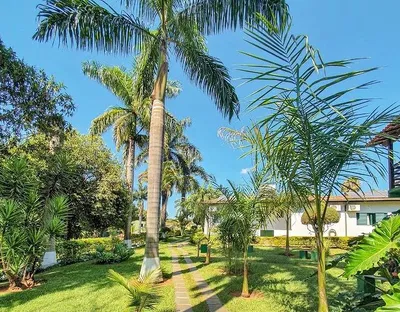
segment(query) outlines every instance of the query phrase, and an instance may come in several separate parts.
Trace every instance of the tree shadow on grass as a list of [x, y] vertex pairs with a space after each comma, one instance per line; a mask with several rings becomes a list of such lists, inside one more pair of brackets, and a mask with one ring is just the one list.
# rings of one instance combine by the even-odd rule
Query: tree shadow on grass
[[[135, 254], [129, 259], [120, 263], [100, 265], [91, 261], [52, 268], [37, 275], [37, 279], [40, 285], [28, 290], [0, 295], [0, 308], [6, 308], [7, 311], [12, 308], [23, 304], [42, 296], [57, 293], [61, 293], [70, 290], [89, 287], [91, 292], [95, 292], [98, 290], [114, 287], [115, 283], [109, 280], [107, 277], [109, 269], [113, 269], [128, 279], [139, 275], [143, 254], [140, 252]], [[171, 257], [161, 254], [160, 259], [163, 262], [170, 261]], [[164, 273], [164, 279], [170, 279], [173, 273], [169, 270]], [[73, 300], [73, 298], [67, 298], [56, 302], [57, 306], [62, 305], [62, 301]], [[121, 294], [125, 291], [121, 288]], [[166, 310], [161, 310], [165, 312], [171, 312]]]
[[[256, 250], [251, 254], [251, 258], [249, 284], [252, 291], [261, 292], [265, 298], [255, 299], [259, 301], [251, 307], [245, 303], [250, 304], [252, 299], [236, 298], [232, 294], [241, 292], [242, 282], [242, 277], [225, 275], [221, 274], [224, 258], [219, 256], [213, 257], [213, 268], [214, 274], [202, 274], [209, 276], [206, 281], [220, 299], [224, 305], [228, 304], [231, 300], [235, 299], [235, 306], [239, 306], [243, 300], [242, 305], [246, 306], [254, 312], [271, 310], [275, 311], [275, 307], [268, 306], [267, 302], [277, 304], [284, 311], [302, 312], [305, 311], [317, 311], [318, 295], [316, 270], [317, 266], [316, 262], [305, 259], [300, 259], [281, 255], [283, 249], [276, 248]], [[331, 275], [328, 270], [327, 283], [327, 291], [331, 308], [338, 308], [342, 304], [336, 297], [339, 292], [349, 292], [354, 291], [354, 281], [348, 281], [343, 278]], [[266, 305], [262, 306], [264, 299]], [[197, 259], [193, 257], [194, 263]]]

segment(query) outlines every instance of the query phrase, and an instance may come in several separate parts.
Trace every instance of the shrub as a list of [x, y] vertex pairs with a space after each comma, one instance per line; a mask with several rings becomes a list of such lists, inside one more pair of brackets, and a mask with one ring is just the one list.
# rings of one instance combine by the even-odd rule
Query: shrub
[[[109, 237], [104, 238], [88, 238], [72, 240], [66, 240], [60, 241], [57, 245], [57, 254], [59, 258], [61, 264], [69, 264], [79, 262], [86, 261], [94, 259], [98, 248], [104, 248], [104, 252], [111, 252], [116, 245], [122, 241], [116, 237], [111, 238]], [[145, 233], [140, 234], [135, 234], [131, 236], [133, 246], [139, 247], [145, 245]]]
[[116, 263], [121, 262], [126, 260], [134, 253], [133, 249], [129, 249], [124, 243], [120, 242], [115, 245], [111, 251], [106, 251], [105, 247], [102, 245], [98, 245], [96, 249], [95, 259], [97, 264], [105, 264]]
[[[255, 243], [261, 246], [272, 247], [279, 247], [284, 248], [286, 243], [286, 236], [276, 236], [274, 237], [256, 237]], [[313, 237], [293, 236], [288, 238], [291, 246], [297, 248], [312, 248], [310, 249], [316, 248], [315, 238]], [[352, 237], [325, 237], [325, 241], [327, 242], [327, 246], [331, 248], [350, 249], [349, 244], [356, 238]]]
[[[326, 212], [324, 220], [324, 224], [326, 225], [336, 223], [338, 223], [340, 219], [340, 215], [336, 209], [332, 207], [327, 207]], [[301, 219], [301, 223], [307, 225], [311, 225], [316, 224], [317, 217], [315, 209], [312, 211], [308, 211], [308, 215], [305, 211], [302, 215]]]

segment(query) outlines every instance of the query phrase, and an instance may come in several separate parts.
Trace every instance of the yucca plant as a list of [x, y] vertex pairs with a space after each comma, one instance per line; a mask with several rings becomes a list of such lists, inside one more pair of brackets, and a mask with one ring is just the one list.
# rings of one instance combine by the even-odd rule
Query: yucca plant
[[108, 278], [124, 287], [129, 293], [130, 299], [129, 307], [136, 312], [140, 312], [146, 309], [153, 310], [159, 298], [157, 286], [156, 284], [159, 278], [162, 273], [160, 269], [153, 270], [147, 275], [138, 279], [134, 279], [128, 280], [120, 274], [115, 271], [110, 269], [108, 272]]
[[340, 194], [340, 189], [344, 181], [353, 176], [367, 184], [378, 175], [385, 176], [385, 168], [376, 155], [387, 152], [383, 149], [376, 147], [369, 147], [368, 143], [381, 128], [398, 115], [398, 109], [391, 106], [381, 112], [368, 107], [372, 99], [360, 97], [356, 93], [376, 83], [376, 81], [359, 82], [355, 79], [374, 71], [378, 68], [348, 70], [357, 59], [331, 61], [327, 62], [323, 61], [319, 51], [310, 46], [307, 36], [295, 36], [291, 34], [290, 22], [277, 27], [262, 16], [258, 15], [259, 23], [253, 27], [249, 27], [246, 31], [249, 43], [258, 53], [244, 53], [254, 62], [242, 68], [247, 83], [260, 83], [253, 95], [254, 100], [250, 108], [265, 112], [266, 116], [255, 125], [248, 128], [240, 139], [244, 137], [250, 153], [254, 155], [256, 165], [271, 174], [281, 190], [293, 195], [301, 201], [307, 212], [315, 209], [316, 221], [313, 226], [318, 250], [318, 280], [319, 312], [329, 311], [326, 291], [325, 266], [325, 245], [323, 235], [324, 222], [330, 196], [336, 192]]
[[46, 205], [38, 192], [37, 180], [26, 159], [22, 158], [10, 158], [0, 165], [0, 177], [14, 177], [15, 180], [0, 179], [0, 256], [1, 270], [8, 279], [10, 288], [31, 287], [35, 284], [34, 276], [41, 263], [48, 236], [52, 241], [55, 236], [63, 233], [68, 212], [66, 198], [61, 196], [50, 198]]

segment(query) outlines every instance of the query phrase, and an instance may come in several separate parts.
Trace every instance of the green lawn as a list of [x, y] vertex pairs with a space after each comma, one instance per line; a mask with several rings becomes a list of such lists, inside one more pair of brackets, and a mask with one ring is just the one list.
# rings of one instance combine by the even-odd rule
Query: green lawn
[[[192, 246], [184, 247], [192, 257], [193, 262], [198, 266], [201, 274], [214, 290], [230, 312], [242, 312], [246, 311], [257, 312], [267, 311], [280, 312], [288, 312], [292, 311], [305, 312], [316, 311], [318, 299], [317, 290], [317, 276], [310, 277], [316, 270], [316, 263], [309, 260], [302, 260], [295, 257], [289, 258], [282, 255], [283, 250], [274, 248], [255, 248], [251, 256], [251, 262], [250, 289], [258, 293], [256, 297], [248, 299], [232, 296], [232, 293], [240, 293], [242, 280], [241, 276], [227, 276], [223, 271], [223, 259], [220, 253], [213, 251], [212, 256], [212, 264], [206, 266], [202, 265], [203, 256], [199, 261], [196, 257], [196, 249]], [[338, 276], [344, 272], [339, 268], [328, 270], [327, 285], [331, 311], [339, 311], [340, 302], [337, 296], [340, 292], [352, 291], [356, 288], [354, 279], [348, 280]]]
[[[114, 311], [124, 311], [129, 301], [129, 296], [125, 289], [121, 286], [112, 282], [107, 279], [107, 271], [111, 268], [128, 278], [138, 275], [143, 254], [143, 248], [141, 248], [128, 260], [122, 263], [107, 265], [97, 265], [89, 262], [76, 264], [54, 268], [37, 275], [37, 279], [42, 281], [41, 285], [30, 290], [14, 293], [0, 294], [0, 311], [15, 312], [47, 312], [54, 311], [59, 312]], [[156, 311], [169, 312], [175, 311], [174, 292], [173, 285], [170, 280], [161, 286], [161, 298]], [[170, 259], [170, 254], [166, 245], [161, 245], [160, 255], [163, 265], [163, 270], [167, 278], [171, 278], [172, 267]]]

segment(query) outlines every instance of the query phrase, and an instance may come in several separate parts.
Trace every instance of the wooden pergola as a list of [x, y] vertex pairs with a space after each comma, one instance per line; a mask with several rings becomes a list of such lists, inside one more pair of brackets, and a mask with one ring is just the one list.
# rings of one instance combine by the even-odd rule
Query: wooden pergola
[[389, 191], [397, 186], [396, 180], [400, 181], [400, 169], [398, 174], [396, 171], [395, 166], [393, 160], [394, 159], [393, 146], [394, 141], [400, 140], [400, 118], [390, 123], [377, 135], [367, 144], [370, 146], [382, 145], [388, 148], [388, 162], [389, 184]]

